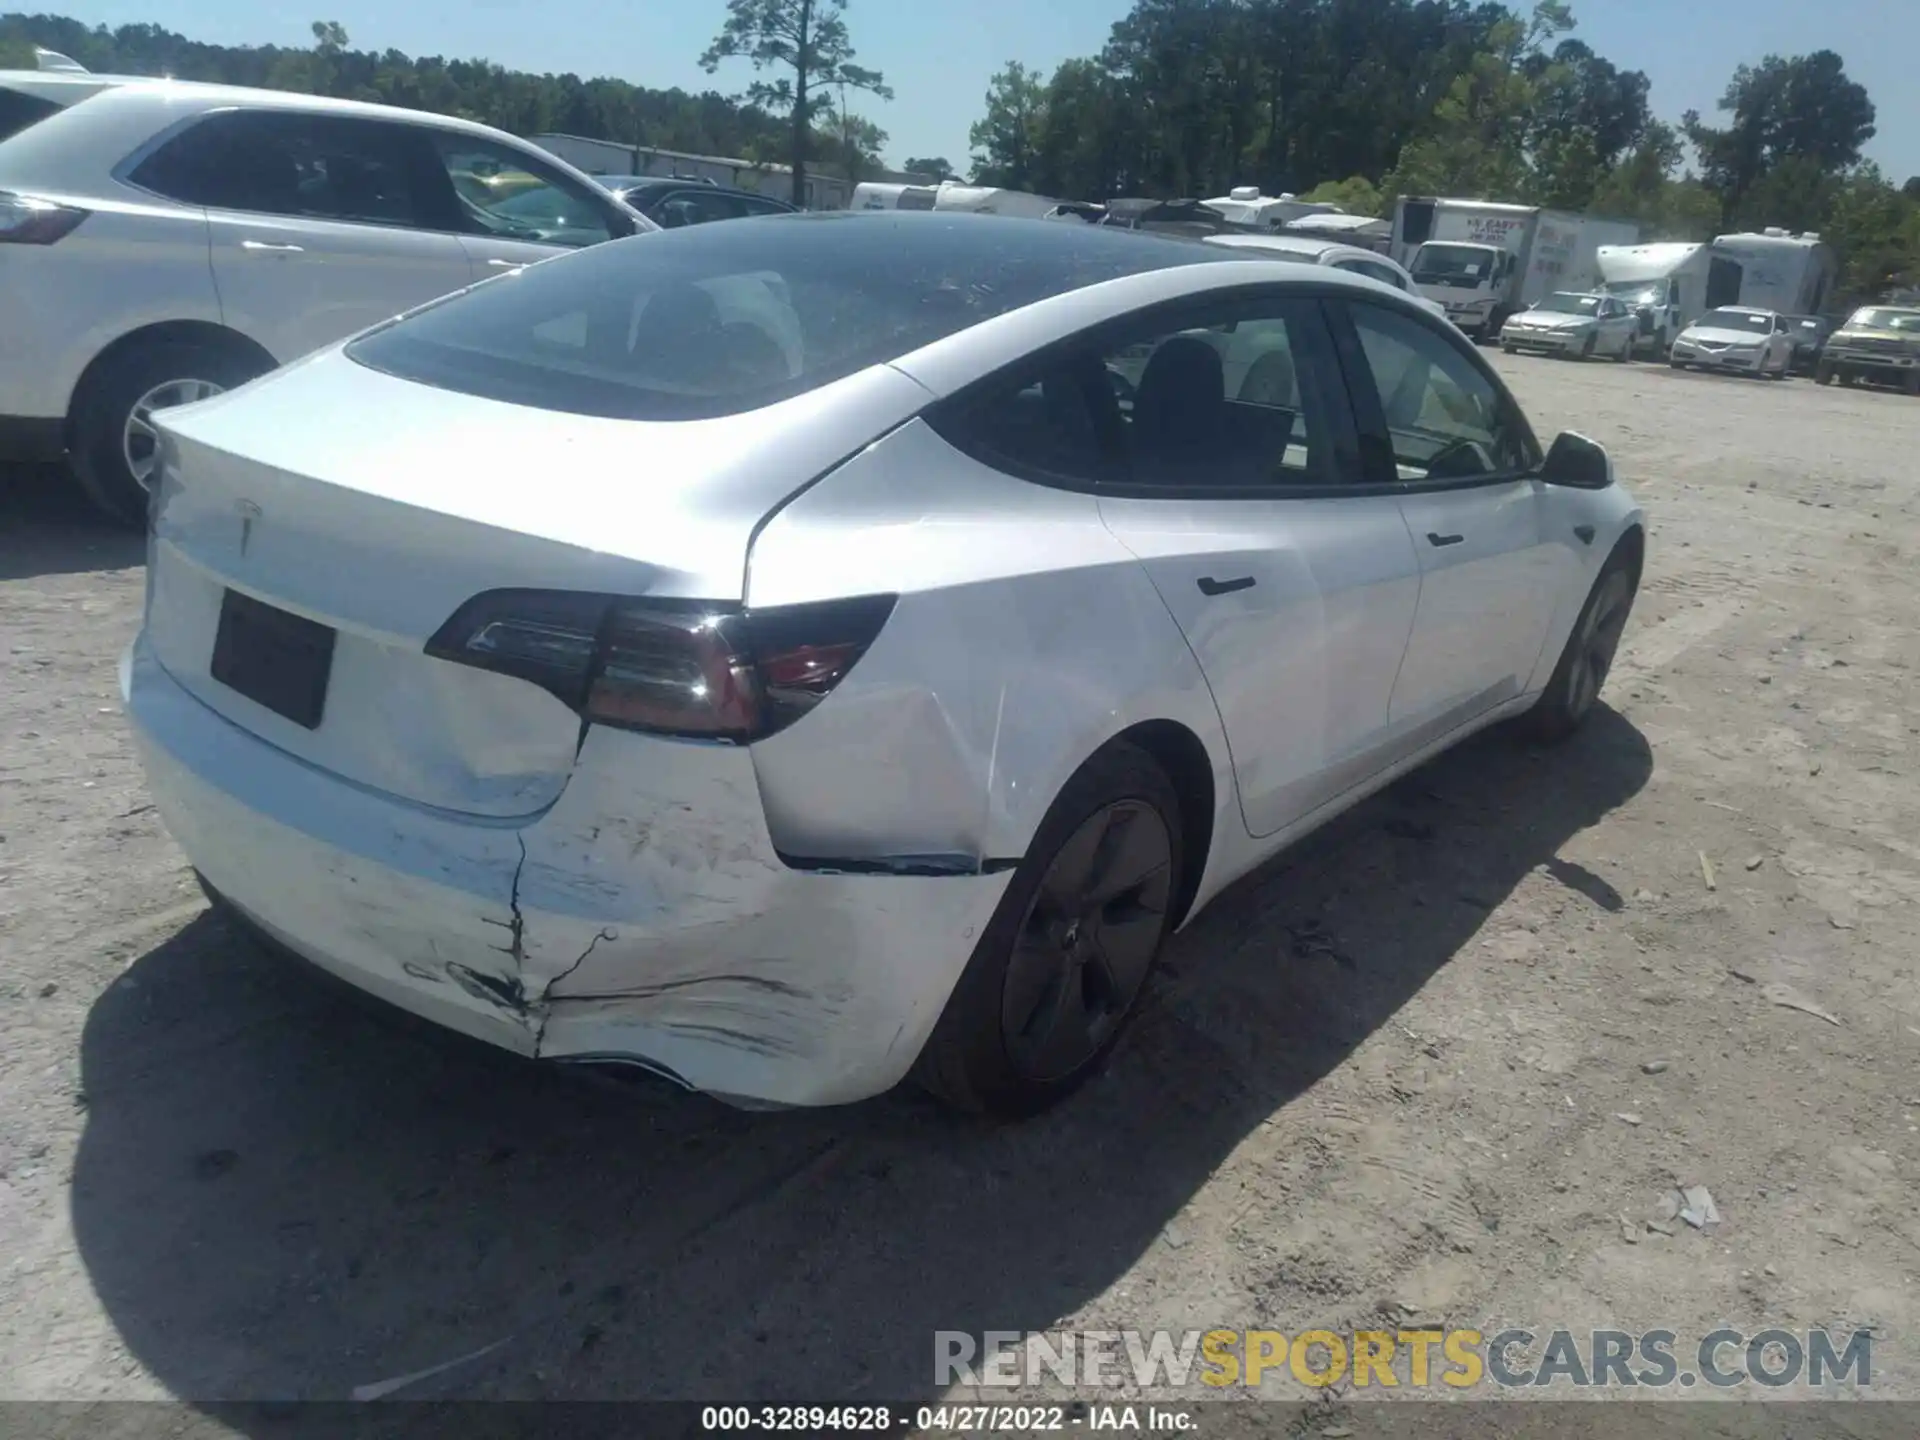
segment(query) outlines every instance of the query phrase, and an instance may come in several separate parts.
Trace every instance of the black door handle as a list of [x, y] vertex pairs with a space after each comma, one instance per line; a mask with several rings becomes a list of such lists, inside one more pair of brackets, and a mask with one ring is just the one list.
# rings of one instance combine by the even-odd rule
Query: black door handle
[[1254, 576], [1243, 576], [1222, 581], [1209, 577], [1200, 577], [1197, 582], [1199, 588], [1204, 595], [1211, 597], [1217, 596], [1252, 587], [1256, 582]]
[[1443, 547], [1462, 543], [1465, 537], [1459, 534], [1449, 535], [1443, 535], [1436, 532], [1429, 532], [1427, 538], [1430, 544], [1436, 547]]

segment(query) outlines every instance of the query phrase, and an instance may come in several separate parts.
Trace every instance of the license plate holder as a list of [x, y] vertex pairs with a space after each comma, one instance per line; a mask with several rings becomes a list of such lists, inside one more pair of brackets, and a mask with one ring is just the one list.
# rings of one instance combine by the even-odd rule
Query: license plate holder
[[316, 731], [323, 717], [336, 638], [336, 630], [230, 589], [224, 591], [210, 670], [214, 680], [301, 727]]

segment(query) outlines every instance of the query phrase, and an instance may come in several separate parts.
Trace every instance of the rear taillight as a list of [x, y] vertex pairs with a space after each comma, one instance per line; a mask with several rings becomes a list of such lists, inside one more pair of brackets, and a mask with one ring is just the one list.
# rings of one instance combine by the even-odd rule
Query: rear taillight
[[60, 240], [88, 217], [90, 211], [0, 190], [0, 243], [47, 245]]
[[895, 596], [875, 596], [755, 610], [699, 602], [642, 601], [582, 592], [500, 590], [483, 593], [463, 605], [427, 644], [428, 656], [518, 677], [547, 689], [592, 723], [669, 735], [750, 742], [787, 727], [824, 699], [865, 653], [893, 610]]

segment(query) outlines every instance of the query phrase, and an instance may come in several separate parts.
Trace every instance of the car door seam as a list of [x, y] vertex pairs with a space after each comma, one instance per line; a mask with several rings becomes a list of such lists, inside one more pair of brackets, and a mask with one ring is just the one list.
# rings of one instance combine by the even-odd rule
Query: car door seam
[[1184, 625], [1145, 560], [1109, 522], [1102, 498], [1096, 493], [1093, 498], [1096, 515], [1102, 527], [1130, 558], [1161, 604], [1174, 630], [1193, 662], [1195, 669], [1207, 691], [1220, 727], [1222, 742], [1227, 751], [1228, 771], [1234, 785], [1236, 808], [1241, 817], [1243, 829], [1249, 839], [1257, 839], [1246, 811], [1238, 767], [1235, 760], [1233, 740], [1212, 681]]

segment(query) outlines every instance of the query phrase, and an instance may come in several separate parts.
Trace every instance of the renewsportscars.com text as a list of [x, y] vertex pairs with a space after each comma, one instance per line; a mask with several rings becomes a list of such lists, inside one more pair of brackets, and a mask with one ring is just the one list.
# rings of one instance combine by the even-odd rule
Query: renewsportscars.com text
[[1129, 1384], [1142, 1390], [1247, 1387], [1276, 1382], [1320, 1389], [1347, 1382], [1356, 1388], [1645, 1388], [1666, 1389], [1760, 1387], [1766, 1390], [1872, 1385], [1873, 1335], [1865, 1330], [1716, 1329], [1692, 1341], [1662, 1328], [1643, 1332], [1506, 1327], [1493, 1331], [1438, 1327], [1427, 1329], [1280, 1332], [1271, 1330], [1020, 1332], [935, 1332], [935, 1383], [1008, 1388], [1048, 1384], [1097, 1388]]

